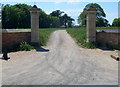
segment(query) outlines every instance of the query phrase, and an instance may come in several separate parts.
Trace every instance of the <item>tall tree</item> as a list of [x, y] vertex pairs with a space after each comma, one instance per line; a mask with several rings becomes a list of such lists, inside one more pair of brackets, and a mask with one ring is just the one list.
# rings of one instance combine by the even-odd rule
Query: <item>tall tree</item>
[[51, 16], [55, 16], [59, 18], [60, 16], [61, 18], [62, 13], [65, 13], [63, 11], [57, 10], [55, 11], [54, 11], [51, 13], [50, 14]]
[[51, 13], [49, 14], [52, 16], [59, 18], [60, 22], [60, 26], [63, 25], [63, 21], [62, 14], [65, 12], [58, 10], [56, 10]]
[[90, 7], [91, 6], [95, 7], [97, 11], [96, 14], [96, 26], [101, 27], [105, 27], [109, 25], [108, 21], [107, 20], [106, 18], [105, 20], [106, 15], [103, 9], [99, 4], [95, 3], [89, 3], [91, 4], [87, 4], [83, 10], [83, 12], [79, 15], [78, 19], [78, 23], [82, 26], [86, 26], [86, 18], [87, 14], [86, 9]]
[[65, 13], [62, 17], [63, 20], [62, 20], [64, 24], [65, 28], [67, 28], [67, 26], [70, 27], [72, 27], [72, 21], [73, 21], [75, 20], [66, 14]]
[[[74, 19], [69, 16], [66, 13], [65, 14], [63, 14], [65, 12], [58, 10], [52, 12], [52, 13], [50, 13], [51, 16], [54, 16], [56, 17], [59, 18], [61, 27], [63, 25], [65, 26], [66, 29], [68, 25], [68, 27], [72, 27], [72, 21], [74, 21]], [[63, 14], [63, 15], [62, 14]]]

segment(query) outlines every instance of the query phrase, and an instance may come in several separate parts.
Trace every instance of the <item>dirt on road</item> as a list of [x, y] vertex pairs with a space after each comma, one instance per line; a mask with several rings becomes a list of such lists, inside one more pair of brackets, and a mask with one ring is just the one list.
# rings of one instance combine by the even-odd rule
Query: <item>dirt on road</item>
[[53, 32], [51, 36], [47, 46], [43, 49], [38, 51], [32, 50], [34, 51], [23, 52], [25, 51], [21, 52], [10, 53], [9, 55], [11, 59], [8, 61], [3, 61], [2, 59], [2, 78], [3, 76], [2, 83], [4, 85], [86, 85], [110, 85], [114, 85], [118, 84], [118, 62], [110, 57], [110, 54], [114, 54], [116, 52], [112, 51], [105, 51], [98, 49], [90, 49], [80, 48], [74, 41], [67, 33], [65, 30], [59, 30], [54, 32]]

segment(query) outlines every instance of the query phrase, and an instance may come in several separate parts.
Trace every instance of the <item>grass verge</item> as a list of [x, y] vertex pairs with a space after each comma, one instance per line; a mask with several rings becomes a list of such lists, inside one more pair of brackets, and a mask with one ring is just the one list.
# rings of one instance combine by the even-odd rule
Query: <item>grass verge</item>
[[88, 48], [93, 49], [97, 47], [93, 44], [89, 42], [86, 42], [86, 29], [84, 28], [78, 29], [73, 28], [69, 29], [66, 29], [69, 34], [74, 38], [78, 45], [84, 48]]
[[96, 27], [97, 30], [120, 30], [120, 27]]
[[54, 32], [56, 30], [63, 30], [65, 28], [42, 28], [38, 30], [40, 31], [40, 37], [39, 41], [41, 46], [46, 46], [50, 36], [52, 32]]

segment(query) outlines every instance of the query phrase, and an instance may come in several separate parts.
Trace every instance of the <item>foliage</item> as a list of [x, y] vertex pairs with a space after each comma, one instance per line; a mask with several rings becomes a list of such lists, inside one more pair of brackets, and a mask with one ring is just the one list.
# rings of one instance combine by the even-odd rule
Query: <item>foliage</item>
[[41, 10], [40, 13], [40, 23], [39, 21], [40, 28], [54, 28], [59, 27], [60, 24], [59, 19], [59, 18], [49, 15], [48, 15], [44, 12]]
[[65, 13], [59, 10], [55, 10], [57, 11], [53, 11], [53, 12], [49, 14], [52, 16], [59, 17], [57, 18], [61, 17], [62, 13]]
[[61, 26], [64, 25], [66, 29], [68, 27], [72, 27], [72, 21], [73, 21], [75, 20], [66, 14], [66, 13], [62, 15], [62, 13], [65, 13], [59, 10], [55, 10], [57, 11], [52, 11], [54, 12], [50, 13], [51, 16], [55, 16], [55, 17], [59, 18], [60, 24]]
[[65, 24], [65, 28], [67, 28], [69, 22], [69, 27], [73, 26], [71, 24], [73, 23], [71, 22], [75, 20], [73, 19], [66, 14], [65, 13], [62, 17], [63, 21], [62, 19], [64, 26]]
[[115, 18], [113, 21], [112, 26], [115, 27], [120, 27], [120, 18]]
[[86, 9], [90, 7], [90, 6], [95, 7], [97, 11], [96, 14], [96, 26], [99, 27], [105, 27], [109, 26], [108, 20], [104, 18], [106, 17], [106, 15], [103, 9], [99, 4], [95, 3], [89, 3], [91, 4], [87, 4], [83, 10], [83, 12], [79, 15], [78, 19], [78, 23], [82, 26], [86, 26], [86, 16], [87, 14]]
[[12, 6], [7, 4], [7, 5], [4, 6], [2, 12], [2, 27], [5, 28], [30, 28], [30, 14], [28, 9], [32, 7], [31, 6], [24, 4], [17, 4]]
[[72, 29], [67, 29], [67, 31], [75, 40], [79, 46], [86, 48], [91, 48], [92, 49], [97, 47], [93, 44], [89, 42], [86, 42], [86, 29], [84, 28], [78, 29], [70, 28]]
[[[9, 29], [16, 28], [14, 29], [19, 28], [30, 28], [30, 14], [29, 10], [32, 6], [25, 4], [23, 4], [9, 5], [8, 4], [4, 6], [2, 12], [2, 25], [3, 25], [2, 27], [6, 29], [6, 28]], [[59, 27], [60, 25], [60, 23], [59, 18], [49, 15], [47, 15], [41, 8], [40, 11], [40, 18], [39, 16], [40, 21], [39, 22], [40, 28], [48, 28], [52, 27], [56, 28], [54, 27]]]
[[29, 50], [34, 49], [34, 47], [30, 45], [25, 42], [22, 42], [19, 47], [18, 49], [21, 51], [31, 51]]
[[57, 11], [53, 11], [53, 12], [49, 14], [52, 16], [59, 18], [60, 26], [63, 25], [62, 16], [62, 15], [64, 12], [59, 10], [55, 10]]

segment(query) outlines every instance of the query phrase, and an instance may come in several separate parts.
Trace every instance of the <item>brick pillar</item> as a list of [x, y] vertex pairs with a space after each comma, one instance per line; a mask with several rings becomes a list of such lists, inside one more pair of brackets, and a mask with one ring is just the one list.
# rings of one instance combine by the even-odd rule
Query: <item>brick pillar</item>
[[31, 9], [30, 7], [31, 20], [31, 44], [35, 46], [38, 46], [39, 44], [39, 19], [40, 9], [36, 7], [38, 6], [34, 5]]
[[89, 7], [87, 10], [87, 42], [91, 42], [95, 43], [96, 41], [96, 9], [93, 7]]

